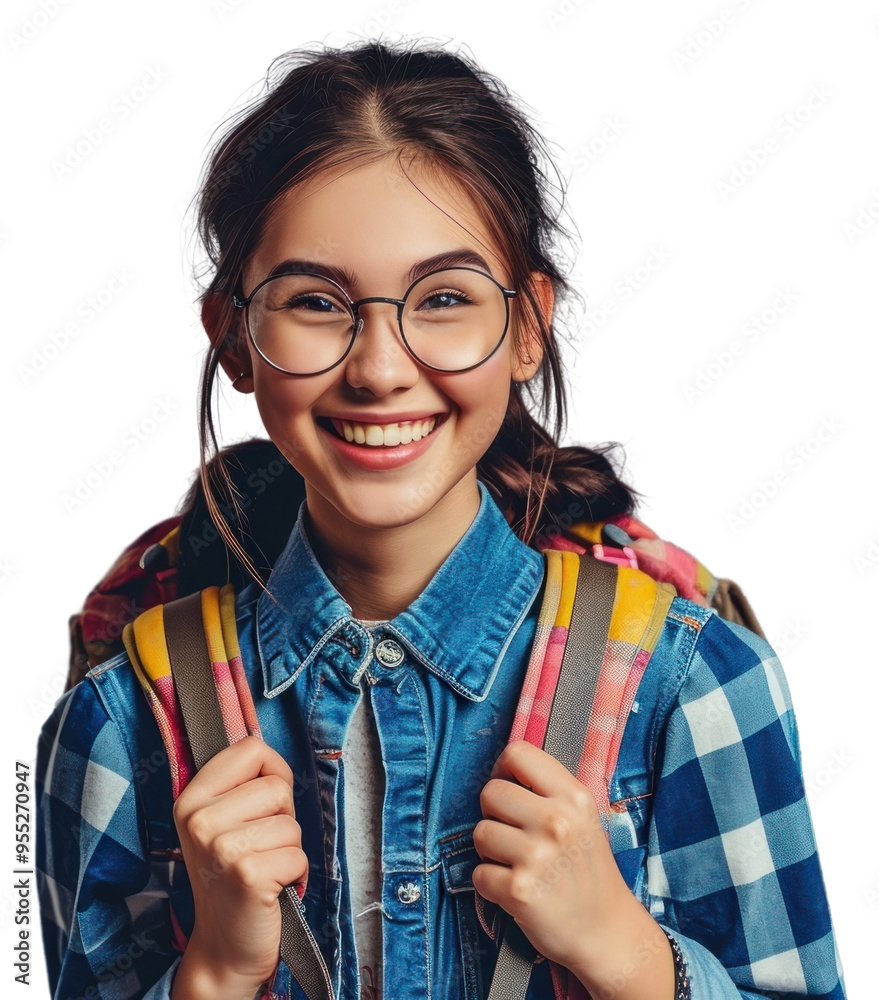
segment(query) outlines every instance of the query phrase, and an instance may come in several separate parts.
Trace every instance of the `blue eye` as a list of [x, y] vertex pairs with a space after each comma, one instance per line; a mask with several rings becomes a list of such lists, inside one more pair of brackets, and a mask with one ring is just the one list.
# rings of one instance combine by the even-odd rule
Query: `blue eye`
[[291, 296], [284, 304], [285, 308], [293, 309], [301, 305], [306, 307], [308, 311], [326, 312], [329, 309], [315, 309], [311, 308], [312, 304], [323, 302], [330, 309], [339, 308], [336, 304], [324, 296], [312, 294], [300, 294], [302, 295]]
[[435, 308], [443, 309], [452, 306], [455, 302], [450, 300], [455, 300], [459, 301], [463, 304], [470, 304], [471, 300], [464, 292], [450, 290], [438, 291], [432, 293], [424, 299], [422, 304], [432, 302], [439, 299], [448, 300]]

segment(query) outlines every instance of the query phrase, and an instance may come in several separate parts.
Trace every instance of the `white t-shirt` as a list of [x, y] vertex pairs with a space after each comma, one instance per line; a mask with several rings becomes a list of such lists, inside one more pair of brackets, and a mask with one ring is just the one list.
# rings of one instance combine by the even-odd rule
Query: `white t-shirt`
[[[361, 978], [361, 1000], [382, 1000], [381, 826], [385, 779], [377, 730], [368, 692], [369, 683], [365, 676], [361, 676], [360, 683], [362, 693], [350, 722], [342, 753], [345, 788], [345, 840], [353, 924]], [[365, 627], [379, 623], [363, 621]]]

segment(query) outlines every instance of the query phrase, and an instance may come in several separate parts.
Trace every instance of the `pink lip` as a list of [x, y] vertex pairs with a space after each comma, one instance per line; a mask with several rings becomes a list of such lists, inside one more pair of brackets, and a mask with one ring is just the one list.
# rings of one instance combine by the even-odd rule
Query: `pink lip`
[[396, 468], [416, 459], [428, 449], [446, 421], [444, 420], [435, 426], [432, 432], [418, 441], [394, 446], [370, 446], [347, 442], [318, 422], [318, 426], [330, 439], [341, 455], [356, 465], [369, 470], [383, 470]]
[[379, 425], [393, 423], [403, 423], [418, 420], [426, 420], [432, 417], [443, 418], [448, 415], [445, 411], [435, 412], [426, 412], [411, 411], [396, 413], [374, 413], [362, 411], [351, 411], [349, 412], [341, 412], [325, 415], [324, 419], [336, 419], [355, 423]]

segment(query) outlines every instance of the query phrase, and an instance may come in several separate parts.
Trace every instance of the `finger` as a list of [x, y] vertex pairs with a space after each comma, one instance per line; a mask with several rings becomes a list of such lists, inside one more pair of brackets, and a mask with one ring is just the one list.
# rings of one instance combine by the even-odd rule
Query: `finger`
[[301, 849], [293, 847], [285, 847], [274, 850], [253, 853], [234, 865], [235, 870], [252, 891], [260, 891], [258, 887], [264, 887], [270, 898], [277, 897], [285, 886], [298, 883], [307, 879], [309, 866], [307, 857]]
[[532, 853], [531, 840], [521, 829], [491, 820], [481, 820], [474, 829], [473, 838], [474, 846], [481, 859], [509, 866], [526, 862]]
[[190, 811], [245, 782], [261, 775], [275, 774], [283, 778], [292, 788], [294, 780], [293, 771], [280, 754], [258, 737], [247, 736], [220, 751], [200, 768], [180, 795], [179, 800], [185, 798], [183, 808]]
[[275, 851], [262, 853], [254, 856], [261, 862], [265, 859], [266, 868], [270, 873], [275, 882], [276, 893], [279, 894], [288, 885], [295, 885], [308, 880], [309, 864], [307, 857], [301, 849], [287, 847]]
[[191, 810], [184, 816], [175, 815], [175, 822], [179, 829], [185, 828], [190, 836], [204, 844], [209, 843], [219, 834], [236, 828], [245, 823], [277, 815], [285, 815], [295, 819], [295, 812], [292, 789], [279, 775], [268, 775], [254, 778]]
[[230, 815], [234, 821], [244, 821], [282, 813], [295, 817], [295, 810], [293, 788], [285, 779], [275, 774], [270, 774], [251, 779], [215, 798], [207, 807], [218, 810], [218, 815]]
[[497, 903], [509, 912], [508, 908], [502, 904], [510, 901], [510, 885], [513, 869], [493, 862], [484, 862], [473, 869], [472, 879], [475, 890], [487, 900]]
[[548, 798], [557, 795], [564, 796], [571, 780], [577, 781], [562, 763], [540, 748], [524, 740], [517, 740], [507, 745], [496, 760], [490, 776], [518, 782], [535, 793]]
[[297, 822], [288, 816], [273, 816], [246, 823], [218, 835], [212, 843], [212, 851], [219, 860], [227, 865], [248, 853], [273, 851], [281, 848], [292, 847], [301, 848], [301, 831]]
[[526, 827], [535, 815], [540, 804], [534, 793], [511, 780], [502, 778], [491, 778], [483, 787], [479, 797], [480, 807], [485, 818], [495, 820], [518, 827]]

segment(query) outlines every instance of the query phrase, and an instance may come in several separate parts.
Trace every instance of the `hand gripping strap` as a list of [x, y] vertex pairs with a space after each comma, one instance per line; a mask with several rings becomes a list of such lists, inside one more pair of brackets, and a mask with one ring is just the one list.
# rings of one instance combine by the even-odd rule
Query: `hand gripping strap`
[[[175, 800], [195, 772], [221, 750], [249, 734], [262, 738], [240, 655], [234, 608], [234, 588], [228, 583], [222, 588], [212, 587], [147, 610], [124, 629], [123, 639], [133, 666], [157, 720], [171, 766], [172, 790]], [[279, 897], [282, 915], [280, 954], [308, 1000], [334, 1000], [329, 972], [306, 920], [302, 898], [307, 886], [306, 881], [286, 886]]]
[[[658, 583], [639, 570], [604, 562], [571, 551], [545, 550], [546, 582], [531, 656], [509, 741], [525, 739], [559, 759], [593, 794], [607, 835], [609, 826], [608, 784], [614, 772], [623, 731], [638, 686], [676, 592], [669, 583]], [[502, 940], [488, 1000], [525, 1000], [536, 951], [509, 915], [500, 910]], [[555, 963], [550, 964], [556, 1000], [588, 996], [579, 981]], [[476, 902], [485, 930], [484, 899], [476, 892]]]

